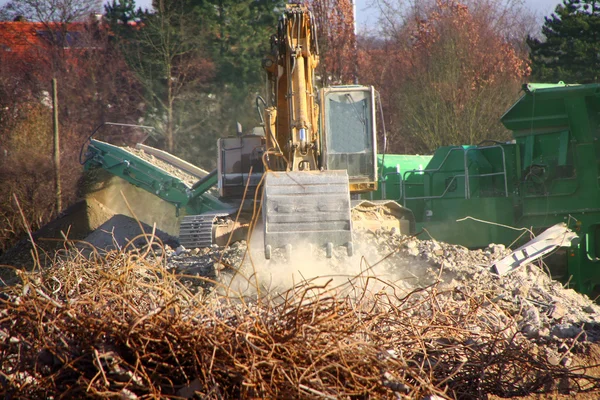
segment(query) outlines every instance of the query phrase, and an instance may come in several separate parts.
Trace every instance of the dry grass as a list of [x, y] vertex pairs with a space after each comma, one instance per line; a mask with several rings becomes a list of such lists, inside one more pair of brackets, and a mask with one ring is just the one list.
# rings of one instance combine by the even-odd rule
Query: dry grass
[[393, 284], [365, 276], [349, 277], [344, 285], [318, 285], [313, 281], [304, 281], [281, 295], [264, 296], [247, 303], [244, 299], [190, 291], [181, 278], [165, 269], [165, 261], [153, 250], [162, 250], [157, 242], [143, 250], [128, 248], [102, 255], [95, 252], [90, 258], [72, 250], [67, 257], [57, 257], [52, 266], [40, 271], [20, 272], [21, 284], [4, 288], [0, 294], [0, 384], [10, 398], [169, 398], [197, 396], [209, 399], [246, 398], [417, 398], [431, 393], [450, 398], [482, 398], [487, 394], [513, 396], [550, 390], [559, 380], [580, 392], [600, 387], [600, 379], [549, 361], [545, 349], [519, 334], [515, 321], [488, 298], [483, 290], [473, 287], [445, 292], [438, 283], [403, 295]]

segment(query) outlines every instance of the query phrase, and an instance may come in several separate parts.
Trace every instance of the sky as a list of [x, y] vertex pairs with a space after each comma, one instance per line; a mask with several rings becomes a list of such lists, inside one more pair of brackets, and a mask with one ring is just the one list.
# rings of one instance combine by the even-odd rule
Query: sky
[[[356, 5], [357, 19], [359, 30], [363, 27], [371, 27], [377, 23], [378, 13], [367, 5], [372, 1], [368, 0], [356, 0]], [[541, 25], [544, 21], [543, 17], [550, 15], [558, 4], [562, 4], [562, 0], [524, 0], [525, 5], [537, 14]], [[147, 2], [151, 3], [151, 0], [135, 0], [138, 1]]]
[[[359, 30], [363, 27], [371, 28], [377, 23], [378, 17], [378, 12], [368, 6], [371, 0], [355, 0], [356, 2], [357, 21]], [[543, 17], [551, 14], [554, 10], [557, 4], [561, 4], [563, 0], [524, 0], [525, 4], [538, 15], [540, 22], [540, 26], [543, 22]], [[136, 0], [136, 4], [144, 8], [149, 8], [153, 0]], [[8, 0], [0, 0], [1, 3]]]
[[[367, 7], [371, 0], [355, 0], [356, 4], [358, 28], [373, 28], [377, 21], [378, 17], [378, 13], [371, 8]], [[553, 12], [557, 4], [561, 4], [563, 0], [524, 0], [525, 4], [539, 16], [540, 22], [540, 26], [543, 22], [543, 17], [549, 15]], [[150, 8], [152, 0], [136, 0], [136, 4], [144, 8]], [[10, 0], [0, 0], [0, 7], [7, 3]]]

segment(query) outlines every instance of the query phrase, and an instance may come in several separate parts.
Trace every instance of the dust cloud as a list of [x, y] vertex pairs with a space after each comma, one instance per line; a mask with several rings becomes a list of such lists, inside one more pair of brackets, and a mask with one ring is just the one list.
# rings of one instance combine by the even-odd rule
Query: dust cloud
[[347, 256], [346, 248], [341, 246], [334, 249], [332, 258], [326, 258], [325, 249], [305, 242], [299, 239], [293, 248], [291, 258], [287, 259], [284, 249], [274, 249], [271, 260], [265, 260], [262, 231], [257, 229], [254, 233], [244, 259], [237, 267], [237, 272], [227, 278], [225, 286], [229, 296], [253, 297], [268, 295], [272, 297], [284, 293], [296, 286], [306, 287], [307, 282], [317, 291], [328, 290], [346, 290], [357, 287], [362, 294], [365, 288], [372, 292], [390, 289], [404, 291], [408, 293], [423, 284], [425, 265], [414, 258], [406, 259], [395, 249], [378, 245], [378, 241], [370, 233], [354, 233], [354, 254], [351, 258]]

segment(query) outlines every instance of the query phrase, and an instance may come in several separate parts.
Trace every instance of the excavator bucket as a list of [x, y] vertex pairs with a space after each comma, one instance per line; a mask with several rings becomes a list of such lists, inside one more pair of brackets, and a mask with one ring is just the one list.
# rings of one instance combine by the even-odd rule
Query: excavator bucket
[[304, 243], [325, 247], [327, 256], [331, 258], [333, 246], [346, 246], [348, 255], [351, 256], [353, 252], [352, 237], [351, 208], [349, 188], [349, 179], [346, 171], [326, 171], [267, 172], [264, 185], [263, 209], [265, 258], [270, 260], [273, 249], [285, 247], [288, 259], [295, 245]]

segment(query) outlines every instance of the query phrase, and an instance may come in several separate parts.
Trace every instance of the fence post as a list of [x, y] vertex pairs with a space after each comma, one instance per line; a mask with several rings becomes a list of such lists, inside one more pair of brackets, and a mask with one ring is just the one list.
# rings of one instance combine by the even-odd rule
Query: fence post
[[54, 138], [54, 158], [56, 190], [55, 194], [56, 196], [56, 209], [58, 215], [62, 209], [61, 190], [60, 161], [60, 145], [59, 136], [58, 113], [57, 79], [53, 77], [52, 82], [53, 122]]

